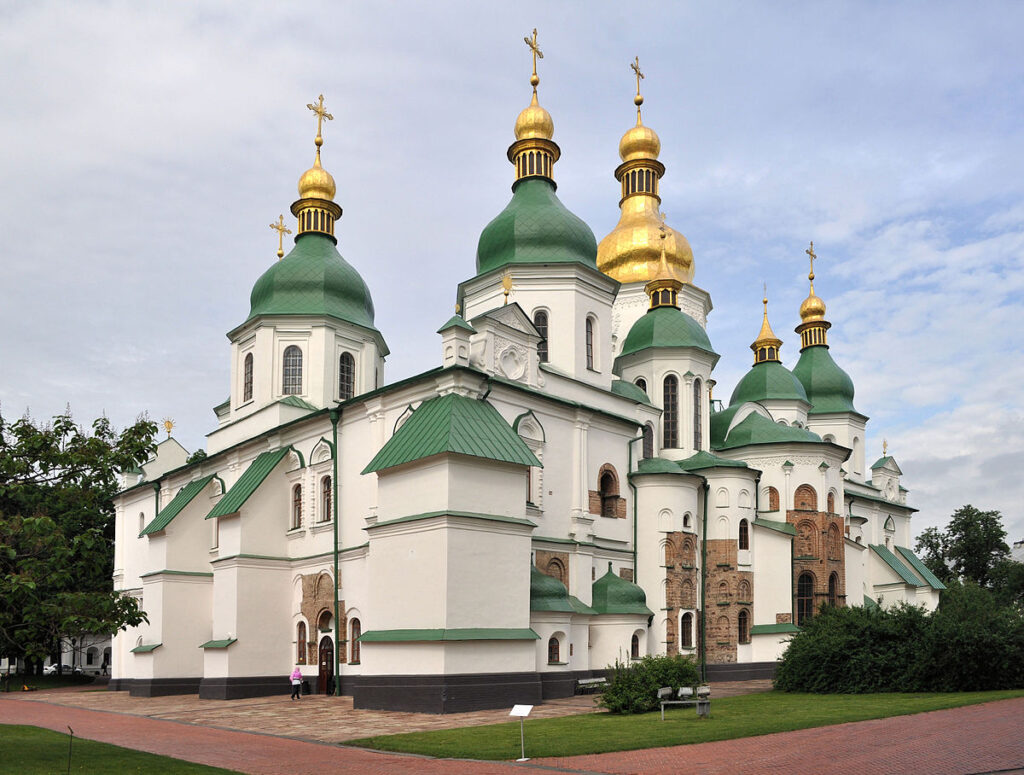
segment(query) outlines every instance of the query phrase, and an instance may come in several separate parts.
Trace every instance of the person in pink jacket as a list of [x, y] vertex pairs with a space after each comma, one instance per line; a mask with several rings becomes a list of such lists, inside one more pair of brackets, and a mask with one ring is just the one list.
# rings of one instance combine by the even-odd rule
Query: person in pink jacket
[[302, 674], [299, 667], [296, 666], [289, 677], [292, 685], [291, 700], [301, 699], [301, 688]]

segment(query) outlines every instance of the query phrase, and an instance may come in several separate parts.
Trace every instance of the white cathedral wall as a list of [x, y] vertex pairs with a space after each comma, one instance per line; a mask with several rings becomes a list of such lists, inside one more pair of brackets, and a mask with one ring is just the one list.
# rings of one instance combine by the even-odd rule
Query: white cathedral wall
[[865, 464], [864, 442], [866, 430], [866, 419], [851, 413], [837, 413], [835, 414], [811, 415], [807, 417], [807, 428], [817, 434], [825, 441], [827, 436], [836, 443], [851, 450], [850, 458], [842, 466], [854, 481], [863, 481], [871, 475]]
[[846, 601], [847, 606], [864, 606], [864, 595], [874, 596], [867, 589], [866, 567], [869, 550], [867, 546], [847, 538], [844, 542], [845, 556], [845, 587], [847, 596]]
[[[754, 590], [753, 625], [776, 625], [776, 614], [793, 614], [792, 575], [792, 538], [788, 535], [769, 528], [755, 527], [751, 531], [753, 583]], [[759, 635], [753, 638], [756, 654], [763, 653]], [[769, 651], [775, 646], [769, 637]]]
[[[647, 616], [631, 614], [605, 614], [591, 619], [590, 628], [590, 663], [591, 669], [599, 670], [614, 666], [616, 662], [628, 663], [631, 655], [631, 641], [633, 634], [639, 630], [647, 632]], [[640, 654], [645, 653], [643, 645]]]
[[[576, 657], [576, 646], [573, 638], [574, 634], [571, 622], [572, 614], [565, 612], [532, 611], [530, 615], [530, 626], [539, 637], [535, 642], [535, 664], [533, 669], [539, 672], [557, 672], [575, 669], [571, 663]], [[558, 638], [559, 646], [559, 664], [548, 663], [548, 643], [552, 637]], [[573, 644], [573, 658], [569, 656], [570, 644]]]
[[147, 613], [150, 620], [146, 642], [161, 643], [161, 647], [152, 652], [148, 660], [135, 660], [141, 665], [149, 667], [149, 677], [201, 677], [203, 669], [203, 653], [199, 646], [211, 639], [211, 607], [213, 578], [161, 574], [147, 579], [143, 587]]
[[447, 602], [444, 626], [450, 628], [529, 628], [530, 544], [529, 530], [517, 526], [506, 528], [501, 525], [478, 520], [452, 520], [452, 526], [447, 532], [448, 571], [447, 576]]

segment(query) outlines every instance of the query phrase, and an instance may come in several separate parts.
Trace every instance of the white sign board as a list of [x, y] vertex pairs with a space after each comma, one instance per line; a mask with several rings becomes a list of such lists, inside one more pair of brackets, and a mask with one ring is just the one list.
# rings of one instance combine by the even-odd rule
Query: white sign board
[[517, 717], [528, 717], [534, 706], [530, 705], [515, 705], [509, 715]]

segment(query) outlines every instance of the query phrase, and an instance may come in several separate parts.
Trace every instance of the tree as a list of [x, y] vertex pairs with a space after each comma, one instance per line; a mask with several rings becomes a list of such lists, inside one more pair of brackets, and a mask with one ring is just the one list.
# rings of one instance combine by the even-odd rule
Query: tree
[[945, 583], [955, 579], [973, 582], [981, 587], [988, 588], [992, 587], [994, 567], [1009, 558], [1009, 548], [1005, 542], [1006, 533], [1001, 524], [1001, 515], [999, 511], [981, 511], [968, 504], [954, 512], [945, 530], [941, 531], [933, 527], [922, 532], [915, 544], [915, 549], [922, 553], [924, 563]]
[[107, 418], [98, 418], [88, 431], [75, 424], [68, 410], [48, 423], [38, 425], [28, 416], [8, 424], [0, 413], [0, 653], [40, 663], [49, 654], [60, 653], [60, 639], [87, 633], [113, 632], [146, 620], [135, 599], [122, 596], [112, 589], [114, 514], [112, 499], [118, 488], [118, 472], [135, 468], [151, 456], [157, 425], [141, 416], [135, 424], [117, 433]]

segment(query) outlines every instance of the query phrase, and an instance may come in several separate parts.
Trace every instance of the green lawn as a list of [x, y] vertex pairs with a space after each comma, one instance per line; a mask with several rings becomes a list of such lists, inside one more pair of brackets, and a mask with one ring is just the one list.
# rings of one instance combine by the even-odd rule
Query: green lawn
[[15, 674], [10, 676], [8, 684], [6, 675], [0, 676], [0, 688], [8, 686], [11, 692], [22, 691], [22, 687], [26, 685], [39, 690], [90, 684], [94, 683], [94, 677], [85, 675], [72, 675], [69, 670], [63, 675], [57, 675], [31, 676]]
[[[597, 753], [732, 739], [941, 709], [1024, 696], [1024, 690], [968, 693], [839, 695], [790, 694], [777, 691], [712, 700], [710, 719], [697, 719], [694, 708], [669, 708], [663, 723], [658, 711], [641, 715], [623, 716], [604, 713], [525, 721], [526, 755], [532, 758]], [[520, 733], [518, 721], [503, 724], [373, 737], [348, 741], [348, 745], [442, 757], [500, 760], [515, 759], [520, 755]]]
[[[196, 764], [75, 737], [72, 746], [71, 773], [117, 773], [121, 775], [135, 773], [149, 775], [238, 775], [232, 771]], [[0, 725], [0, 773], [16, 773], [20, 775], [50, 775], [67, 772], [69, 735], [29, 726]]]

